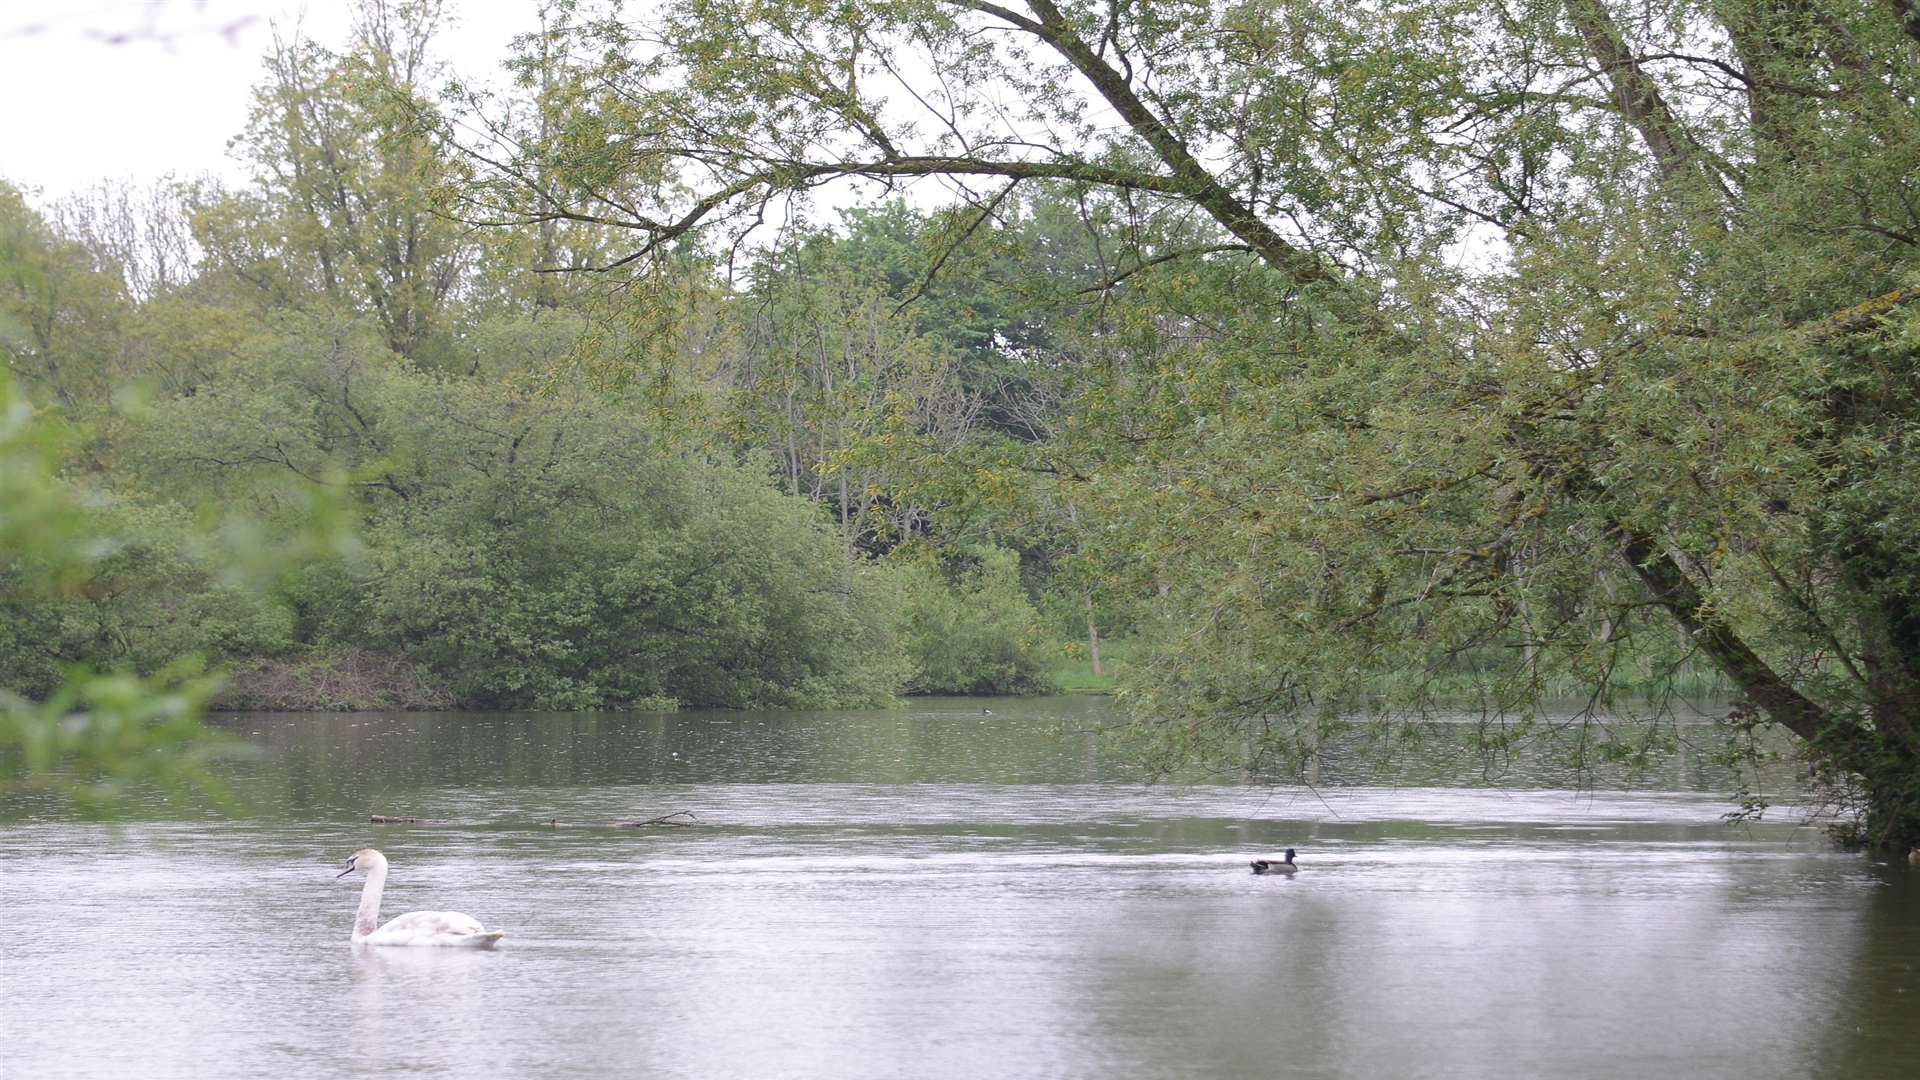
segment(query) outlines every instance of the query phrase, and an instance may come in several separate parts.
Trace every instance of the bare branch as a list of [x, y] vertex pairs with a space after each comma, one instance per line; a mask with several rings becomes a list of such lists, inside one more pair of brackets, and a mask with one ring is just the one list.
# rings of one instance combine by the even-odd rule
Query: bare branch
[[1109, 291], [1138, 273], [1168, 262], [1188, 257], [1230, 252], [1259, 254], [1252, 246], [1242, 244], [1225, 244], [1172, 251], [1138, 263], [1128, 269], [1112, 274], [1097, 284], [1081, 289], [1080, 293], [1103, 293]]

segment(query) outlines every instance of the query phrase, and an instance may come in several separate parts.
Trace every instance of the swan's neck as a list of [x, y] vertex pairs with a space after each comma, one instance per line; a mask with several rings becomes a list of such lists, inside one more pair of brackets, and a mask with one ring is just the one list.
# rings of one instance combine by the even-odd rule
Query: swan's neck
[[388, 867], [382, 864], [369, 869], [356, 915], [353, 934], [356, 939], [371, 935], [378, 926], [379, 908]]

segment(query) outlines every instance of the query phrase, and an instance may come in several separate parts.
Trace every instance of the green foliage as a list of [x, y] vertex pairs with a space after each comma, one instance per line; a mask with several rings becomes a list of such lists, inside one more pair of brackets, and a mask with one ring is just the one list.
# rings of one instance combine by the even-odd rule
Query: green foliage
[[314, 322], [296, 317], [282, 337], [263, 346], [247, 377], [214, 383], [195, 395], [158, 404], [127, 438], [138, 473], [149, 485], [269, 499], [283, 476], [339, 477], [361, 492], [366, 510], [365, 549], [352, 561], [313, 565], [283, 587], [303, 644], [324, 649], [356, 647], [412, 658], [466, 706], [588, 708], [643, 700], [734, 707], [846, 705], [886, 700], [902, 682], [905, 660], [882, 577], [849, 559], [841, 542], [804, 501], [779, 495], [751, 472], [683, 456], [636, 422], [634, 409], [572, 387], [532, 395], [501, 385], [420, 373], [391, 355], [365, 326], [332, 324], [324, 345], [313, 341]]
[[1137, 648], [1134, 640], [1125, 638], [1103, 639], [1099, 642], [1102, 672], [1094, 674], [1090, 651], [1086, 641], [1074, 642], [1060, 650], [1061, 659], [1056, 663], [1053, 678], [1060, 689], [1068, 693], [1113, 694], [1122, 689], [1131, 679], [1132, 669], [1142, 651]]
[[656, 254], [709, 234], [731, 243], [773, 204], [841, 178], [948, 177], [969, 195], [938, 221], [932, 268], [950, 265], [953, 242], [1017, 237], [1019, 196], [1048, 181], [1086, 242], [1045, 245], [1025, 265], [1055, 279], [1057, 307], [1033, 342], [1020, 392], [1032, 438], [895, 443], [918, 464], [894, 469], [934, 520], [994, 518], [1020, 536], [1046, 536], [1077, 585], [1145, 600], [1141, 636], [1158, 643], [1137, 687], [1143, 733], [1170, 756], [1247, 756], [1312, 745], [1300, 730], [1340, 711], [1416, 712], [1464, 684], [1489, 715], [1526, 724], [1556, 687], [1584, 686], [1596, 707], [1622, 707], [1621, 686], [1671, 683], [1707, 662], [1836, 772], [1860, 778], [1882, 843], [1920, 841], [1920, 568], [1912, 545], [1915, 319], [1920, 287], [1919, 35], [1901, 5], [1763, 0], [1641, 8], [1588, 0], [1494, 5], [1412, 0], [1365, 6], [1281, 0], [1205, 5], [699, 2], [666, 4], [642, 48], [617, 10], [569, 9], [579, 49], [523, 59], [572, 89], [589, 139], [498, 138], [473, 147], [492, 207], [509, 219], [553, 213], [623, 221]]
[[71, 598], [98, 588], [112, 589], [111, 563], [131, 558], [126, 537], [104, 533], [88, 497], [55, 476], [64, 431], [20, 396], [9, 373], [0, 372], [0, 673], [0, 796], [39, 795], [96, 814], [108, 813], [134, 786], [157, 785], [175, 796], [197, 791], [219, 794], [204, 765], [222, 744], [198, 719], [217, 681], [202, 675], [192, 663], [172, 665], [151, 675], [103, 674], [79, 664], [55, 667], [50, 654], [66, 643], [48, 638], [62, 633]]
[[192, 197], [194, 233], [211, 266], [222, 269], [241, 294], [263, 309], [314, 304], [356, 308], [372, 321], [391, 350], [427, 365], [442, 361], [451, 344], [445, 318], [470, 249], [466, 232], [433, 210], [439, 185], [449, 178], [448, 162], [414, 117], [439, 74], [430, 48], [442, 15], [438, 3], [395, 2], [357, 5], [351, 39], [338, 53], [309, 38], [276, 39], [265, 78], [255, 90], [248, 125], [233, 143], [239, 157], [251, 164], [263, 182], [243, 192], [202, 187]]
[[56, 403], [68, 409], [91, 412], [103, 408], [122, 372], [116, 370], [126, 315], [126, 299], [118, 276], [99, 269], [82, 245], [57, 235], [17, 189], [0, 179], [0, 352], [20, 390], [39, 403]]
[[0, 797], [50, 798], [90, 816], [110, 816], [127, 796], [154, 787], [178, 800], [197, 793], [230, 803], [226, 790], [209, 769], [209, 763], [232, 746], [200, 721], [219, 680], [186, 663], [173, 665], [149, 677], [72, 670], [51, 695], [34, 702], [0, 689]]
[[18, 554], [0, 569], [0, 670], [7, 671], [7, 689], [37, 699], [57, 692], [74, 666], [86, 664], [139, 674], [157, 673], [188, 654], [216, 660], [282, 654], [292, 645], [292, 617], [288, 609], [251, 586], [225, 577], [215, 552], [182, 512], [168, 506], [141, 506], [97, 496], [76, 507], [65, 525], [97, 552], [84, 566], [84, 579], [65, 589], [48, 590], [35, 585], [62, 575], [61, 556]]
[[799, 503], [781, 497], [741, 472], [652, 456], [645, 445], [601, 442], [511, 478], [477, 480], [455, 492], [423, 492], [416, 500], [434, 503], [393, 513], [372, 534], [371, 564], [381, 587], [364, 606], [367, 640], [412, 655], [442, 674], [462, 702], [497, 707], [589, 708], [648, 699], [727, 707], [821, 707], [884, 702], [899, 682], [899, 648], [887, 606], [872, 573], [848, 563], [836, 538]]
[[903, 564], [901, 572], [908, 582], [908, 630], [915, 673], [909, 685], [911, 692], [933, 694], [1014, 694], [1043, 692], [1054, 688], [1047, 656], [1051, 643], [1044, 635], [1041, 618], [1021, 585], [1017, 555], [1007, 550], [988, 546], [973, 546], [958, 551], [935, 566]]

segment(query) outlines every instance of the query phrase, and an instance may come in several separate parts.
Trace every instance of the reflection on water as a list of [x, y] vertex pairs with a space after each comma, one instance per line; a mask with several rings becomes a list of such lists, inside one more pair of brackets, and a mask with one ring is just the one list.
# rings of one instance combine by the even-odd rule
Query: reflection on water
[[[268, 772], [276, 805], [305, 810], [382, 792], [436, 786], [769, 783], [1094, 783], [1146, 779], [1096, 735], [1115, 718], [1103, 697], [1070, 697], [1001, 702], [991, 714], [963, 699], [929, 699], [910, 709], [854, 713], [506, 714], [338, 714], [233, 716], [217, 721], [273, 752]], [[1636, 725], [1544, 725], [1531, 740], [1500, 753], [1479, 749], [1477, 723], [1463, 719], [1395, 726], [1391, 741], [1358, 724], [1329, 735], [1314, 766], [1316, 786], [1416, 785], [1725, 791], [1732, 779], [1722, 761], [1728, 749], [1724, 735], [1704, 722], [1657, 728], [1647, 755], [1608, 763], [1597, 748], [1641, 739], [1647, 729]]]
[[[1646, 761], [1605, 774], [1572, 773], [1553, 747], [1511, 760], [1496, 779], [1444, 732], [1387, 760], [1333, 742], [1317, 788], [1220, 783], [1150, 787], [1083, 733], [1105, 719], [1097, 699], [1021, 703], [937, 701], [877, 714], [230, 717], [228, 725], [265, 751], [234, 770], [256, 813], [237, 823], [159, 809], [113, 829], [38, 818], [0, 827], [2, 1070], [9, 1077], [475, 1076], [1086, 1077], [1908, 1076], [1907, 1041], [1920, 1012], [1920, 872], [1832, 851], [1790, 822], [1728, 828], [1712, 733], [1702, 728]], [[359, 881], [333, 879], [344, 854], [372, 843], [393, 860], [385, 910], [460, 909], [510, 933], [500, 952], [354, 949], [346, 941]], [[554, 829], [537, 822], [631, 820], [677, 810], [697, 816], [691, 829]], [[1251, 876], [1245, 860], [1291, 845], [1302, 851], [1296, 879]], [[441, 819], [445, 826], [370, 827], [370, 811]]]

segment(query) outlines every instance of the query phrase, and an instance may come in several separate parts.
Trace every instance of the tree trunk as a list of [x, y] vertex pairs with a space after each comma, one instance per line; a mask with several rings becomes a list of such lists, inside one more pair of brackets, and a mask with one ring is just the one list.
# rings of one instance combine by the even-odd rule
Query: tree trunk
[[1899, 851], [1920, 843], [1920, 748], [1910, 736], [1920, 704], [1896, 690], [1892, 699], [1873, 689], [1906, 685], [1897, 680], [1881, 684], [1870, 675], [1866, 707], [1858, 712], [1835, 712], [1812, 701], [1780, 675], [1723, 622], [1677, 561], [1652, 539], [1623, 526], [1623, 555], [1654, 600], [1679, 622], [1699, 648], [1761, 713], [1802, 739], [1824, 778], [1843, 786], [1848, 773], [1858, 777], [1865, 800], [1863, 830], [1854, 840]]
[[1090, 591], [1084, 594], [1090, 657], [1093, 675], [1100, 676], [1104, 675], [1100, 651], [1100, 640], [1091, 593]]

